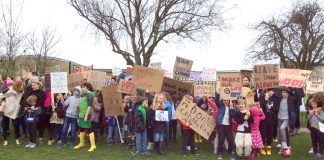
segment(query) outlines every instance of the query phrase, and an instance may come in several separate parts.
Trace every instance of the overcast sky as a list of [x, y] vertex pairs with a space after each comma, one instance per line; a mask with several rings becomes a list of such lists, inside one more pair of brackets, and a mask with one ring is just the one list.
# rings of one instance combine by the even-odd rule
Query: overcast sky
[[[225, 32], [213, 32], [210, 40], [203, 43], [194, 43], [189, 41], [185, 41], [180, 44], [173, 44], [163, 45], [157, 52], [159, 53], [152, 58], [152, 62], [162, 62], [162, 67], [171, 71], [176, 57], [178, 56], [194, 60], [193, 66], [193, 70], [201, 70], [205, 67], [214, 68], [218, 70], [234, 70], [252, 67], [243, 65], [244, 55], [256, 34], [248, 30], [248, 25], [267, 18], [272, 15], [277, 15], [289, 9], [293, 0], [224, 0], [223, 4], [225, 8], [231, 8], [234, 4], [236, 6], [224, 14], [225, 18], [229, 27]], [[61, 37], [61, 40], [57, 46], [56, 50], [59, 54], [58, 57], [67, 59], [85, 65], [89, 65], [93, 64], [95, 68], [110, 68], [114, 67], [125, 68], [126, 64], [121, 56], [113, 53], [108, 42], [103, 39], [98, 39], [93, 33], [86, 20], [80, 17], [77, 13], [74, 8], [67, 4], [67, 0], [25, 0], [24, 2], [22, 19], [21, 24], [21, 28], [23, 32], [27, 32], [40, 30], [46, 26], [56, 28], [57, 36]]]

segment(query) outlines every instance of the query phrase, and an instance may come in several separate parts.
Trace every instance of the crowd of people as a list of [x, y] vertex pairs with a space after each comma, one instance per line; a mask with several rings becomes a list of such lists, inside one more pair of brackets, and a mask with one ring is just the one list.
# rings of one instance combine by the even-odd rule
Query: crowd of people
[[[193, 130], [183, 121], [175, 116], [175, 111], [183, 97], [172, 98], [168, 92], [152, 93], [147, 91], [145, 95], [131, 95], [123, 94], [123, 103], [125, 114], [121, 116], [105, 116], [103, 100], [101, 91], [95, 91], [90, 83], [85, 81], [81, 86], [77, 86], [69, 93], [61, 93], [52, 95], [50, 91], [44, 91], [43, 78], [34, 73], [31, 77], [25, 78], [18, 77], [14, 80], [11, 76], [1, 81], [0, 94], [1, 105], [0, 110], [0, 117], [4, 146], [9, 145], [8, 138], [10, 120], [13, 125], [16, 144], [19, 145], [21, 137], [20, 133], [22, 129], [23, 136], [29, 138], [26, 148], [34, 148], [38, 145], [44, 143], [44, 131], [48, 129], [49, 135], [47, 144], [52, 147], [57, 141], [56, 148], [64, 148], [67, 144], [70, 148], [79, 149], [84, 147], [89, 136], [90, 145], [89, 152], [95, 151], [99, 136], [107, 135], [107, 143], [111, 145], [124, 142], [130, 149], [135, 148], [135, 155], [149, 155], [155, 152], [161, 156], [177, 139], [178, 123], [181, 129], [181, 153], [184, 157], [190, 152], [194, 154], [199, 154], [196, 144], [203, 142], [203, 138]], [[245, 97], [239, 97], [235, 100], [222, 98], [218, 92], [214, 97], [194, 97], [194, 102], [203, 110], [215, 119], [216, 125], [214, 132], [206, 142], [214, 144], [214, 154], [221, 160], [226, 151], [230, 159], [251, 159], [263, 156], [271, 156], [273, 143], [277, 141], [280, 148], [279, 154], [290, 156], [291, 148], [290, 136], [300, 132], [300, 120], [299, 113], [304, 93], [302, 88], [270, 88], [262, 90], [257, 90], [251, 85], [249, 77], [243, 77], [241, 86], [249, 88], [249, 92], [255, 92], [254, 104], [247, 104]], [[324, 134], [319, 128], [319, 123], [324, 123], [324, 93], [320, 92], [309, 96], [305, 104], [307, 111], [307, 127], [310, 131], [312, 148], [309, 152], [316, 157], [324, 157]], [[168, 111], [168, 121], [158, 121], [155, 117], [157, 109]], [[125, 77], [119, 76], [109, 80], [105, 85], [118, 85], [118, 80]], [[79, 137], [78, 145], [75, 141]]]

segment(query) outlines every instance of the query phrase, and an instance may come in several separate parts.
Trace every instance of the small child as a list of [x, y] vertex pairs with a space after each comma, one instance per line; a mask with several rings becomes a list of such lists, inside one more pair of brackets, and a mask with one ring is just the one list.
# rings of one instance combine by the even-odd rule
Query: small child
[[28, 132], [29, 138], [29, 142], [26, 146], [26, 148], [35, 148], [36, 146], [36, 128], [38, 120], [39, 110], [39, 108], [37, 107], [35, 107], [37, 101], [37, 97], [33, 95], [32, 95], [27, 98], [27, 105], [25, 109], [25, 119], [26, 127]]
[[95, 96], [93, 104], [94, 106], [94, 110], [91, 116], [91, 121], [93, 128], [95, 136], [96, 141], [98, 137], [99, 121], [100, 112], [102, 108], [102, 104], [98, 102], [98, 98], [96, 97]]
[[253, 117], [251, 116], [249, 111], [247, 110], [246, 109], [245, 101], [243, 100], [238, 100], [238, 107], [239, 111], [236, 116], [235, 119], [238, 125], [236, 134], [235, 139], [236, 146], [236, 150], [238, 157], [242, 158], [243, 156], [243, 147], [244, 149], [244, 153], [245, 157], [248, 157], [250, 155], [251, 151], [252, 142], [251, 135], [251, 123], [255, 122], [254, 121]]
[[[52, 104], [52, 111], [50, 121], [51, 131], [48, 143], [49, 146], [52, 146], [57, 136], [58, 145], [59, 144], [61, 143], [62, 131], [63, 122], [64, 114], [64, 110], [63, 103], [64, 99], [63, 98], [63, 94], [60, 93], [55, 95], [54, 104]], [[58, 134], [55, 134], [56, 133]]]
[[184, 156], [188, 155], [187, 154], [187, 146], [190, 146], [190, 151], [191, 149], [192, 154], [197, 154], [196, 148], [194, 144], [194, 136], [195, 132], [189, 127], [181, 120], [180, 119], [178, 120], [181, 125], [182, 133], [182, 141], [181, 154]]
[[251, 116], [252, 116], [254, 120], [252, 124], [251, 123], [251, 128], [252, 146], [252, 151], [249, 157], [250, 158], [259, 158], [260, 156], [260, 150], [263, 146], [262, 138], [260, 132], [259, 127], [260, 121], [265, 119], [265, 115], [263, 111], [262, 112], [262, 108], [258, 107], [258, 103], [250, 108]]
[[323, 108], [320, 108], [319, 103], [314, 100], [316, 99], [312, 98], [309, 101], [309, 113], [307, 117], [308, 120], [310, 124], [311, 137], [313, 149], [313, 155], [317, 157], [320, 157], [324, 155], [324, 133], [319, 130], [318, 128], [319, 123], [323, 123], [324, 121], [324, 113]]

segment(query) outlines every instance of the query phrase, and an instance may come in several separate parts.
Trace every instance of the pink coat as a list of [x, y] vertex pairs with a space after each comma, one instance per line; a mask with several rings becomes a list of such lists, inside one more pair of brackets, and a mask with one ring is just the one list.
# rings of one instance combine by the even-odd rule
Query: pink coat
[[265, 119], [265, 115], [264, 112], [260, 112], [259, 108], [256, 106], [252, 106], [250, 110], [251, 116], [253, 117], [254, 121], [251, 125], [251, 130], [259, 130], [259, 127], [260, 121]]

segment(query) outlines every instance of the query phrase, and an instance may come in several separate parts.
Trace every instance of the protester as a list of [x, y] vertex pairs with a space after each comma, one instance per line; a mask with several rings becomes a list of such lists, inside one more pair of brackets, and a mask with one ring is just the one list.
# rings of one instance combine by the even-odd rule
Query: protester
[[260, 150], [263, 146], [262, 138], [260, 133], [259, 124], [260, 126], [260, 121], [265, 119], [265, 115], [262, 109], [257, 105], [259, 105], [257, 101], [256, 103], [251, 106], [250, 108], [251, 116], [252, 116], [254, 121], [253, 122], [251, 125], [251, 129], [252, 145], [252, 151], [249, 157], [250, 158], [259, 158], [260, 156]]
[[[164, 138], [163, 133], [165, 125], [165, 122], [163, 121], [157, 121], [155, 115], [155, 114], [151, 116], [155, 117], [153, 119], [153, 125], [154, 143], [154, 147], [158, 154], [161, 155], [163, 154], [163, 144]], [[152, 108], [155, 112], [158, 110], [166, 110], [166, 107], [164, 102], [165, 98], [163, 94], [156, 94], [153, 101]]]
[[26, 148], [35, 148], [36, 146], [36, 127], [41, 108], [39, 107], [41, 106], [37, 106], [37, 97], [36, 95], [32, 95], [27, 98], [27, 105], [25, 108], [25, 120], [28, 133], [29, 139], [29, 141], [27, 145], [26, 144]]
[[102, 109], [102, 104], [99, 102], [102, 96], [101, 92], [100, 94], [99, 92], [94, 99], [94, 103], [93, 104], [94, 106], [93, 111], [91, 117], [91, 121], [93, 128], [95, 136], [96, 141], [98, 137], [98, 132], [100, 124], [99, 123], [100, 112]]
[[50, 137], [48, 143], [49, 146], [52, 146], [55, 141], [57, 135], [57, 141], [59, 145], [61, 143], [62, 129], [64, 114], [64, 107], [63, 105], [64, 101], [63, 94], [59, 93], [54, 95], [54, 104], [52, 104], [51, 111], [52, 111], [51, 114], [50, 122], [51, 130]]
[[[163, 92], [165, 106], [167, 111], [168, 111], [168, 120], [171, 120], [172, 116], [172, 109], [173, 101], [169, 93], [165, 92]], [[164, 137], [165, 147], [168, 148], [170, 144], [170, 125], [169, 121], [167, 121], [165, 122], [164, 133]]]
[[132, 95], [134, 96], [131, 96], [129, 101], [125, 103], [124, 112], [127, 113], [126, 119], [125, 120], [125, 124], [127, 127], [127, 143], [129, 148], [132, 148], [135, 144], [134, 139], [135, 141], [134, 134], [133, 117], [133, 110], [135, 107], [135, 102], [137, 98], [137, 95]]

